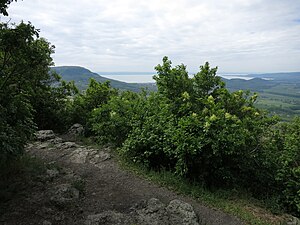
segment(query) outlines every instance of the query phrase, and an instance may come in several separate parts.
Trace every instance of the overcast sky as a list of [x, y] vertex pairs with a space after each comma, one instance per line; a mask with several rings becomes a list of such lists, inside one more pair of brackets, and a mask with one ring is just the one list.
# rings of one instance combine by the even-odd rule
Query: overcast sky
[[188, 70], [194, 72], [198, 71], [198, 67], [207, 61], [213, 66], [218, 66], [220, 72], [265, 72], [300, 71], [300, 0], [153, 0], [20, 0], [10, 5], [8, 18], [2, 16], [0, 21], [4, 22], [9, 20], [17, 22], [24, 21], [31, 21], [35, 27], [41, 29], [41, 35], [56, 46], [56, 52], [53, 56], [56, 65], [79, 65], [95, 71], [153, 71], [154, 66], [161, 62], [162, 56], [167, 55], [173, 62], [173, 66], [182, 63], [188, 66]]

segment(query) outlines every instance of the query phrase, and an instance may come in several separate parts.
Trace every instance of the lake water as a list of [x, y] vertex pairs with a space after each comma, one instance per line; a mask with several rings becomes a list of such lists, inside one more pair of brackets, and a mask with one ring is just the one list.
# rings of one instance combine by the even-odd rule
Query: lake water
[[[155, 73], [146, 72], [148, 73], [139, 73], [115, 72], [110, 73], [108, 72], [98, 72], [99, 75], [112, 79], [129, 83], [153, 83], [155, 82], [152, 78], [154, 74]], [[225, 74], [217, 74], [220, 76], [227, 79], [240, 79], [249, 80], [253, 78], [254, 77], [247, 77], [247, 74], [227, 74], [223, 73]]]

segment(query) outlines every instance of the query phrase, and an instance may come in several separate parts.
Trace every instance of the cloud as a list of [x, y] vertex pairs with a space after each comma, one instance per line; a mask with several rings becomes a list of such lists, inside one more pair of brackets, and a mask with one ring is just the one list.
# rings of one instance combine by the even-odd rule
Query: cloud
[[154, 66], [158, 64], [164, 55], [168, 55], [174, 64], [185, 63], [191, 71], [196, 71], [198, 67], [206, 61], [210, 61], [212, 65], [218, 65], [221, 71], [242, 72], [246, 71], [257, 72], [292, 71], [300, 70], [300, 38], [300, 27], [299, 18], [300, 2], [292, 0], [234, 0], [230, 1], [222, 0], [203, 1], [199, 0], [109, 0], [93, 0], [89, 1], [67, 0], [33, 0], [13, 2], [8, 10], [13, 21], [31, 21], [36, 27], [41, 29], [41, 34], [57, 47], [54, 57], [56, 65], [81, 65], [96, 71], [152, 71]]

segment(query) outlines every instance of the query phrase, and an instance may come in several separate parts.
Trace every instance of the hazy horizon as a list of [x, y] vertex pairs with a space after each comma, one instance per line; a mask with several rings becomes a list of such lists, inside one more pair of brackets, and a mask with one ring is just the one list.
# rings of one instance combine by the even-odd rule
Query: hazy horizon
[[[102, 77], [129, 83], [156, 83], [153, 79], [153, 75], [155, 75], [155, 73], [147, 72], [136, 73], [124, 72], [123, 73], [119, 72], [107, 72], [103, 73], [99, 72], [95, 72]], [[249, 80], [255, 77], [248, 77], [246, 76], [250, 74], [238, 73], [231, 73], [227, 74], [222, 73], [218, 73], [218, 75], [224, 78], [229, 79], [235, 79], [233, 78], [248, 80]], [[191, 78], [194, 73], [189, 73], [189, 74]]]

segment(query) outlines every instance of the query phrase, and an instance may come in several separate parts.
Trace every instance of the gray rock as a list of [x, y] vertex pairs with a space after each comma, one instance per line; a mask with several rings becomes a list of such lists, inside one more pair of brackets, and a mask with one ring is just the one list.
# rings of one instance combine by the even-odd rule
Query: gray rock
[[108, 153], [101, 151], [97, 152], [95, 149], [93, 152], [90, 152], [89, 157], [89, 159], [90, 163], [95, 164], [99, 164], [97, 163], [103, 162], [110, 159], [111, 157], [112, 156]]
[[69, 158], [70, 162], [75, 163], [82, 164], [86, 162], [87, 160], [88, 155], [89, 153], [87, 149], [85, 148], [78, 148], [72, 152], [69, 156]]
[[164, 225], [169, 224], [169, 219], [167, 213], [165, 209], [165, 205], [157, 199], [153, 198], [149, 200], [147, 205], [146, 208], [139, 210], [137, 210], [137, 216], [138, 224], [149, 225]]
[[78, 190], [70, 185], [71, 184], [62, 184], [57, 186], [56, 186], [52, 192], [52, 197], [50, 198], [51, 202], [55, 204], [56, 206], [60, 206], [62, 207], [78, 199], [80, 194]]
[[53, 138], [55, 139], [50, 139], [48, 142], [52, 144], [56, 144], [61, 143], [63, 142], [62, 138], [58, 137]]
[[37, 145], [36, 147], [39, 149], [46, 149], [49, 145], [49, 143], [48, 142], [44, 142], [42, 143]]
[[79, 136], [83, 135], [84, 131], [84, 127], [80, 124], [77, 123], [77, 124], [72, 125], [68, 131], [68, 134], [74, 136]]
[[152, 213], [157, 212], [161, 210], [164, 210], [165, 206], [161, 201], [155, 198], [151, 198], [148, 202], [147, 207], [146, 209], [148, 213]]
[[78, 145], [74, 142], [61, 142], [63, 143], [58, 143], [56, 146], [56, 148], [64, 150], [69, 149], [76, 148], [80, 146]]
[[25, 146], [27, 150], [29, 150], [35, 146], [34, 144], [30, 143], [29, 143]]
[[172, 224], [192, 225], [199, 225], [197, 216], [193, 209], [193, 207], [189, 204], [185, 202], [175, 199], [170, 202], [166, 209], [169, 215], [169, 223]]
[[191, 205], [187, 203], [183, 202], [179, 200], [175, 200], [171, 201], [167, 207], [161, 202], [157, 199], [153, 198], [147, 202], [147, 206], [141, 209], [137, 209], [136, 212], [138, 224], [145, 225], [175, 225], [179, 224], [186, 225], [199, 225], [197, 217]]
[[296, 217], [294, 217], [292, 216], [286, 224], [289, 225], [300, 225], [300, 219]]
[[37, 132], [36, 133], [36, 139], [39, 141], [46, 141], [52, 139], [56, 138], [55, 137], [55, 135], [53, 131], [51, 130], [41, 130]]
[[134, 224], [134, 221], [128, 216], [125, 215], [121, 213], [111, 211], [107, 211], [99, 214], [91, 215], [88, 216], [85, 222], [85, 225], [117, 225]]
[[84, 223], [86, 225], [130, 225], [134, 224], [145, 225], [175, 225], [179, 224], [188, 225], [199, 225], [196, 215], [191, 205], [187, 203], [183, 202], [179, 200], [175, 200], [171, 201], [167, 208], [159, 199], [151, 198], [145, 205], [143, 202], [141, 209], [140, 207], [136, 208], [137, 207], [131, 208], [131, 212], [126, 214], [118, 212], [110, 211], [106, 211], [98, 214], [88, 215]]
[[46, 172], [47, 176], [52, 179], [53, 178], [57, 177], [59, 175], [59, 171], [56, 169], [47, 169]]
[[52, 223], [46, 220], [44, 220], [42, 224], [43, 225], [52, 225]]
[[[58, 222], [60, 222], [64, 220], [65, 220], [65, 216], [63, 212], [59, 213], [58, 215], [54, 216], [54, 220]], [[60, 224], [62, 223], [57, 223]]]

